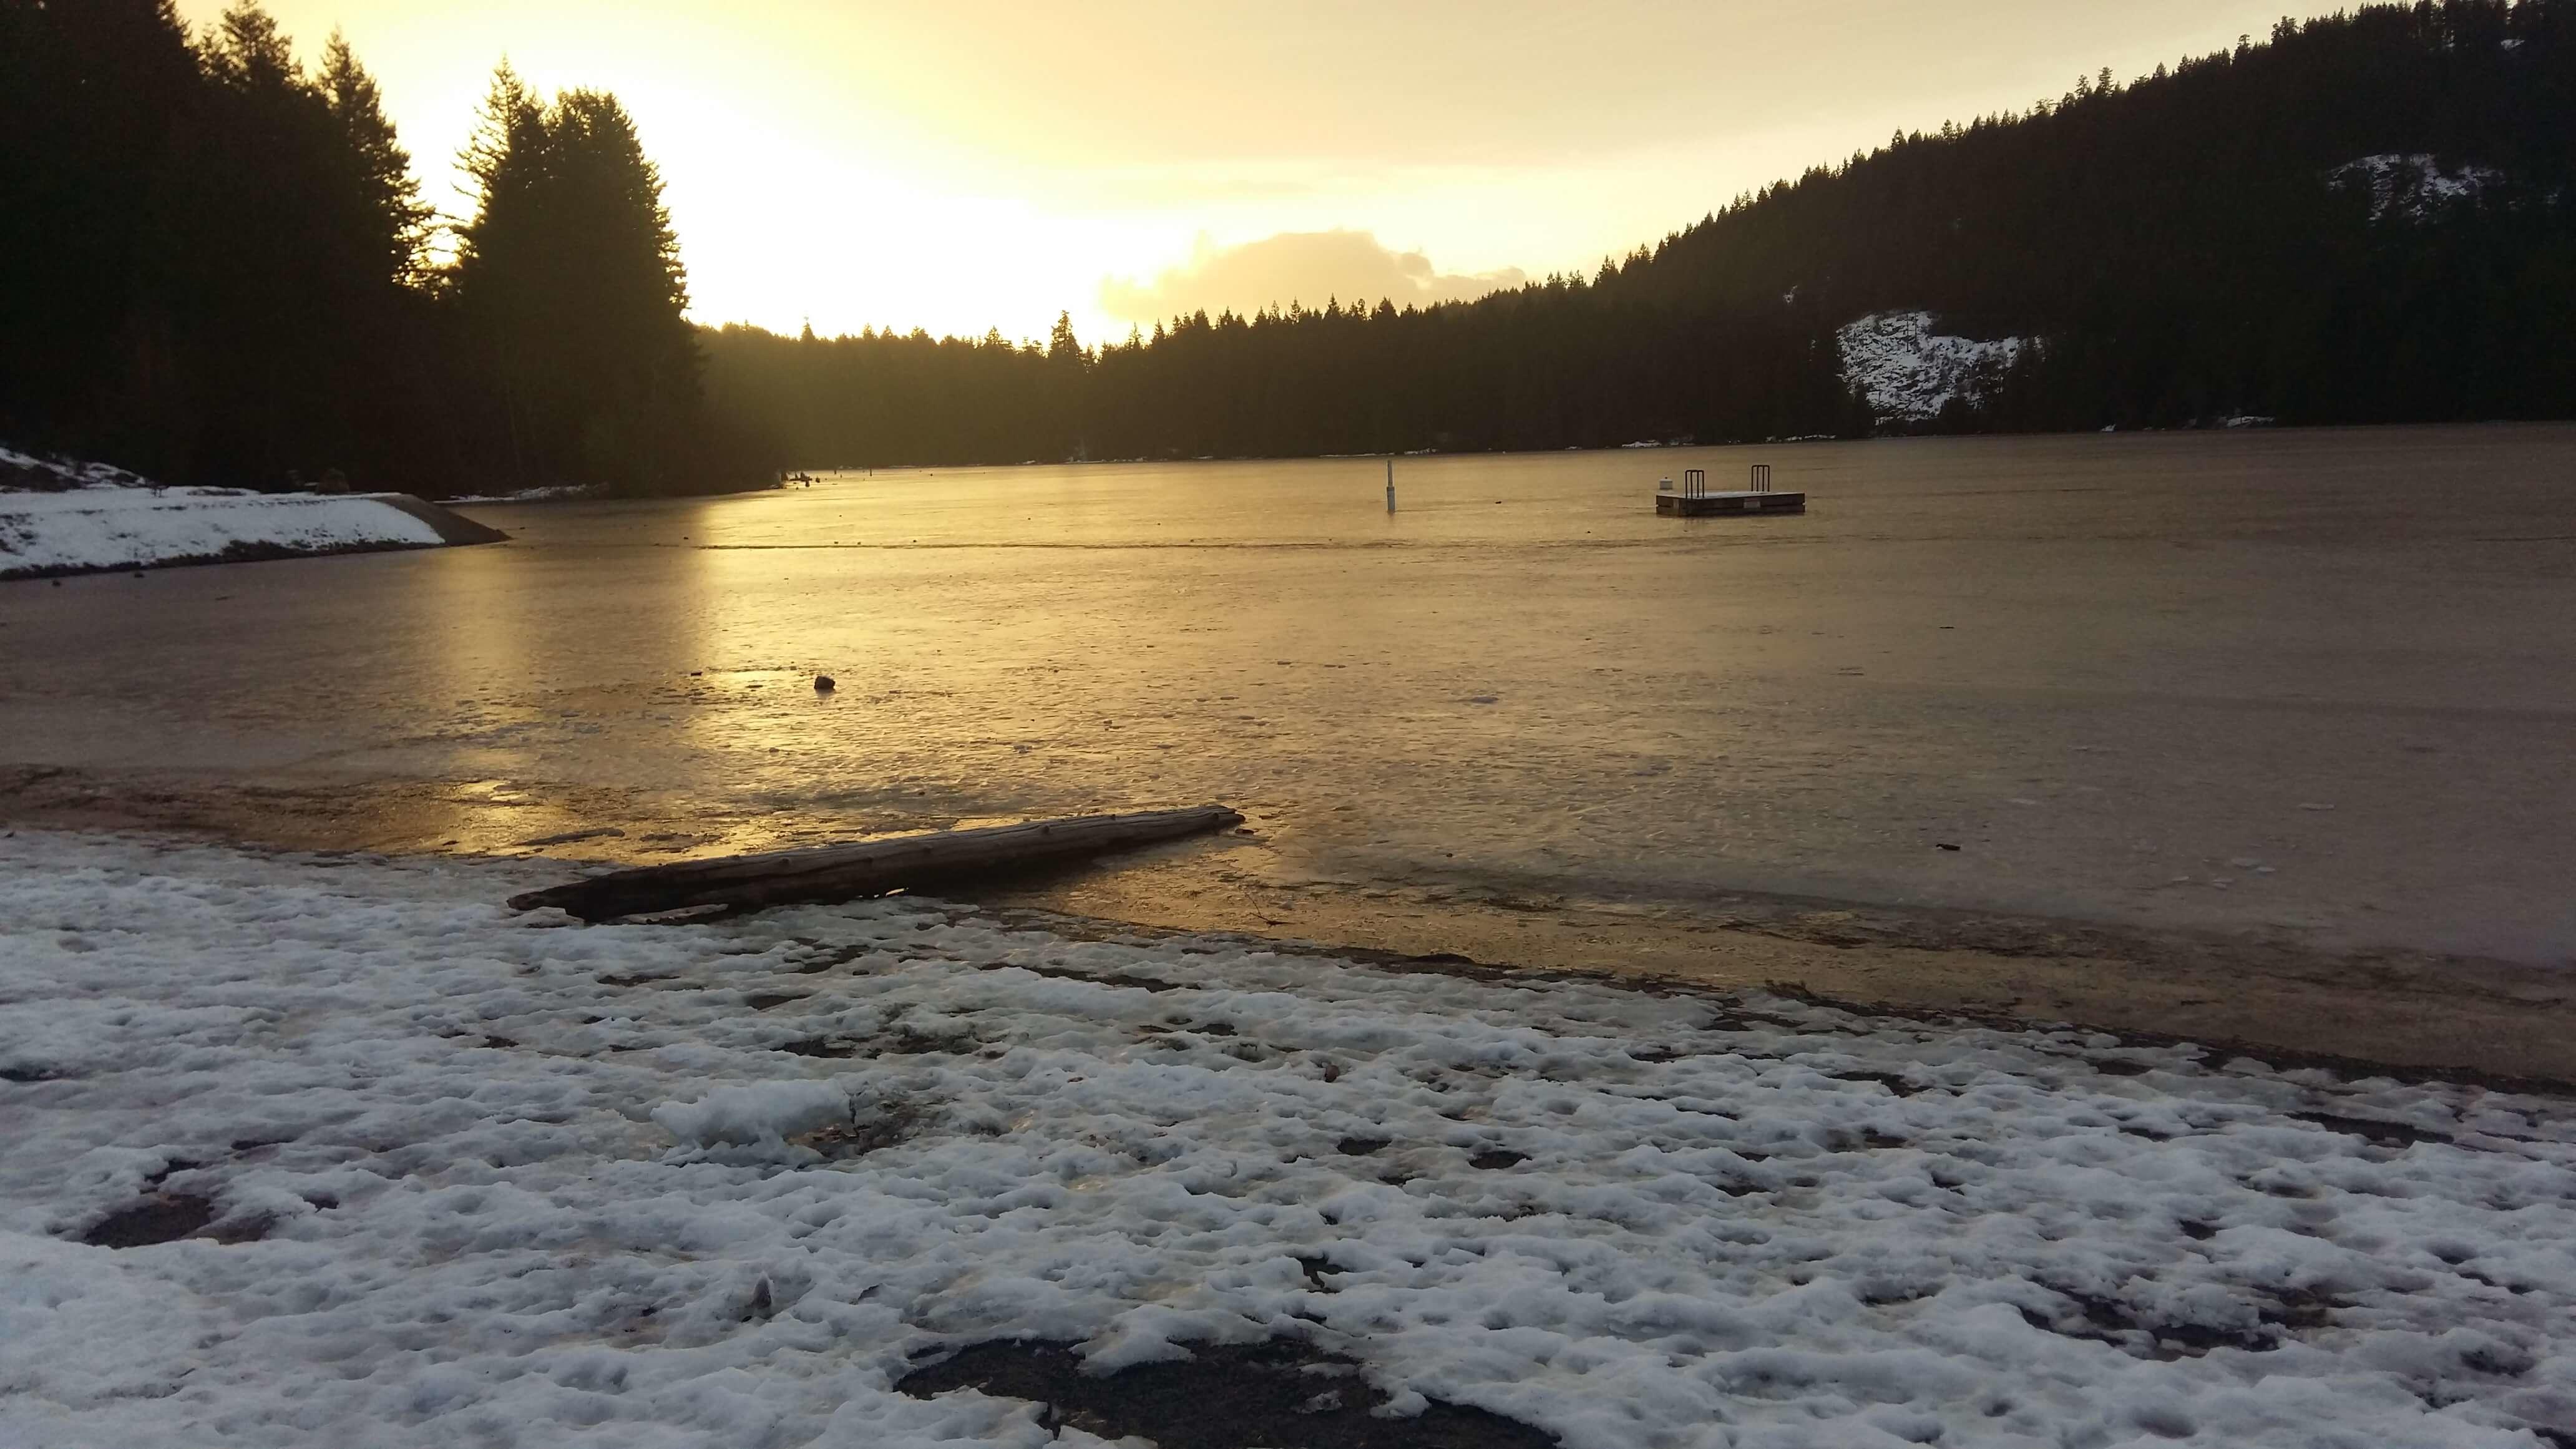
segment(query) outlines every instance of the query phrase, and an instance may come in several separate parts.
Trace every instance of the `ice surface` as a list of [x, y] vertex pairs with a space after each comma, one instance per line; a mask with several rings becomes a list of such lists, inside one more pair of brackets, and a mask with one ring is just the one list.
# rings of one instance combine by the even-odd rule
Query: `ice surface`
[[442, 539], [429, 523], [368, 495], [266, 495], [211, 488], [166, 488], [92, 484], [61, 492], [0, 491], [0, 578], [50, 571], [125, 567], [183, 560], [210, 560], [245, 549], [319, 552], [376, 546], [436, 546]]
[[[712, 499], [467, 510], [514, 533], [508, 549], [435, 549], [386, 561], [0, 588], [0, 636], [16, 689], [0, 712], [0, 769], [76, 769], [14, 799], [83, 798], [327, 846], [491, 849], [614, 825], [578, 851], [647, 864], [678, 844], [745, 852], [875, 833], [1222, 800], [1261, 833], [1223, 863], [1266, 894], [1229, 925], [1293, 914], [1267, 906], [1389, 887], [1484, 897], [1697, 901], [1748, 891], [1852, 902], [1910, 902], [2295, 940], [2324, 952], [2393, 946], [2555, 965], [2576, 958], [2576, 772], [2562, 768], [2576, 695], [2576, 615], [2558, 536], [2576, 534], [2576, 425], [1954, 438], [1767, 448], [1451, 457], [1398, 463], [1400, 513], [1383, 511], [1383, 461], [936, 470]], [[1810, 509], [1754, 527], [1659, 517], [1639, 495], [1690, 465], [1733, 487], [1760, 461]], [[2246, 853], [2282, 869], [2227, 891], [2200, 885]], [[1093, 913], [1212, 924], [1145, 904]], [[1417, 936], [1406, 949], [1519, 954]]]
[[[1468, 1403], [1541, 1427], [1569, 1445], [2535, 1445], [2529, 1425], [2576, 1432], [2576, 1125], [2567, 1103], [2450, 1085], [2351, 1081], [2080, 1033], [1925, 1026], [1803, 1005], [1377, 969], [1206, 937], [1083, 941], [916, 899], [769, 912], [717, 925], [584, 927], [494, 904], [548, 875], [529, 865], [260, 856], [207, 847], [19, 831], [0, 854], [0, 1444], [1057, 1445], [1032, 1406], [965, 1393], [917, 1402], [890, 1385], [941, 1349], [1004, 1336], [1084, 1341], [1099, 1369], [1169, 1357], [1179, 1344], [1302, 1335], [1360, 1360], [1397, 1400]], [[83, 1231], [151, 1191], [205, 1195], [242, 1241], [86, 1248]]]
[[1847, 385], [1861, 392], [1878, 421], [1920, 422], [1936, 418], [1954, 399], [1975, 406], [1993, 387], [2027, 342], [2011, 337], [1984, 341], [1934, 332], [1934, 315], [1924, 311], [1891, 311], [1864, 316], [1840, 328], [1836, 335]]

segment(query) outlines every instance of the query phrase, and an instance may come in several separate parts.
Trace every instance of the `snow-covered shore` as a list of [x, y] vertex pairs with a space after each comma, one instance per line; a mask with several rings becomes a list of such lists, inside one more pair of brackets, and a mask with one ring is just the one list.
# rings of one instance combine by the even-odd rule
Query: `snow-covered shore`
[[261, 494], [221, 488], [158, 487], [98, 465], [56, 464], [0, 449], [0, 469], [53, 471], [75, 485], [56, 491], [0, 490], [0, 580], [122, 569], [360, 551], [432, 547], [450, 543], [487, 541], [499, 535], [402, 494]]
[[[1474, 1405], [1573, 1445], [2543, 1445], [2576, 1430], [2576, 1105], [2461, 1086], [2340, 1079], [2074, 1033], [1932, 1026], [1762, 997], [1740, 1000], [1370, 967], [1210, 937], [1086, 940], [919, 899], [773, 911], [717, 925], [583, 927], [495, 904], [545, 874], [530, 864], [276, 858], [209, 847], [21, 831], [0, 852], [0, 1442], [35, 1445], [548, 1444], [1100, 1445], [1105, 1439], [1018, 1399], [895, 1385], [960, 1346], [1016, 1337], [1082, 1344], [1103, 1371], [1207, 1345], [1296, 1338], [1358, 1360], [1401, 1410]], [[202, 1201], [206, 1236], [113, 1249], [83, 1237], [138, 1236], [136, 1206], [176, 1216]]]

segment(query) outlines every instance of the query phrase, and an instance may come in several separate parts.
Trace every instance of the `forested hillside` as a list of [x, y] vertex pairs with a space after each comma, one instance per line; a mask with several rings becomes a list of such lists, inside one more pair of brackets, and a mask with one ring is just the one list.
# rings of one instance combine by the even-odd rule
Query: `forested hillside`
[[336, 35], [307, 70], [273, 20], [253, 3], [236, 4], [208, 34], [191, 37], [166, 0], [0, 0], [0, 441], [114, 462], [162, 481], [277, 487], [341, 474], [351, 485], [429, 491], [588, 483], [629, 491], [693, 490], [762, 476], [770, 462], [705, 412], [683, 278], [657, 177], [622, 106], [603, 92], [532, 96], [504, 69], [497, 78], [471, 161], [483, 194], [446, 260], [433, 254], [431, 219], [371, 77]]
[[2309, 424], [2576, 415], [2576, 0], [2450, 0], [2277, 26], [2269, 37], [2122, 84], [2106, 72], [2025, 113], [1941, 126], [1749, 197], [1586, 278], [1557, 278], [1478, 301], [1419, 310], [1343, 303], [1174, 320], [1145, 337], [1086, 349], [1061, 326], [1050, 347], [902, 334], [787, 338], [741, 327], [705, 334], [713, 394], [809, 465], [1585, 446], [1689, 436], [1705, 441], [1884, 431], [2191, 426], [2249, 413]]

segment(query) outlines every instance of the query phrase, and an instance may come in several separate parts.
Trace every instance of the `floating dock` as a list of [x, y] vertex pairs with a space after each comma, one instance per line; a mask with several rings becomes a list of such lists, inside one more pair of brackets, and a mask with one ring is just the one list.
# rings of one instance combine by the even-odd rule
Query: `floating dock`
[[1755, 491], [1726, 491], [1693, 495], [1659, 492], [1656, 496], [1656, 509], [1659, 514], [1687, 516], [1767, 512], [1804, 512], [1805, 494], [1801, 492]]
[[1655, 498], [1658, 515], [1697, 516], [1757, 513], [1804, 513], [1806, 495], [1801, 491], [1774, 491], [1770, 485], [1770, 464], [1755, 464], [1751, 470], [1751, 487], [1743, 491], [1707, 491], [1705, 469], [1686, 469], [1682, 489], [1675, 492], [1671, 478], [1661, 480]]

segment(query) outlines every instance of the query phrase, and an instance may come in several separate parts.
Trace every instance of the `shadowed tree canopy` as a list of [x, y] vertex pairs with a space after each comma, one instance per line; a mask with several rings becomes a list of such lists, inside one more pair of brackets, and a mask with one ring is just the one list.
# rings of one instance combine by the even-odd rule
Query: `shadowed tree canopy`
[[369, 267], [405, 285], [422, 281], [424, 253], [434, 212], [420, 197], [409, 154], [400, 144], [395, 129], [383, 112], [379, 88], [357, 59], [341, 33], [335, 30], [325, 48], [318, 85], [340, 130], [341, 154], [347, 169], [345, 203], [352, 209], [349, 232], [364, 250]]
[[204, 84], [197, 58], [168, 0], [96, 0], [71, 6], [0, 0], [0, 198], [0, 396], [0, 427], [11, 437], [142, 457], [150, 454], [154, 431], [126, 418], [128, 407], [165, 385], [172, 359], [169, 329], [146, 314], [138, 280], [170, 247], [166, 202], [173, 139], [200, 105]]
[[736, 485], [766, 472], [766, 458], [705, 414], [676, 240], [633, 121], [611, 95], [575, 90], [545, 105], [503, 70], [470, 162], [485, 192], [453, 268], [432, 265], [433, 223], [373, 77], [335, 33], [309, 69], [271, 15], [245, 0], [193, 37], [165, 0], [0, 0], [0, 328], [0, 440], [110, 460], [166, 480], [280, 487], [342, 471], [357, 484], [443, 493], [514, 479], [660, 491]]
[[663, 202], [660, 175], [644, 153], [631, 117], [611, 94], [574, 89], [543, 105], [505, 65], [495, 76], [482, 125], [464, 160], [481, 189], [476, 215], [460, 229], [453, 297], [476, 348], [487, 358], [504, 394], [515, 470], [522, 482], [605, 482], [649, 492], [665, 487], [698, 394], [698, 359], [678, 246]]

